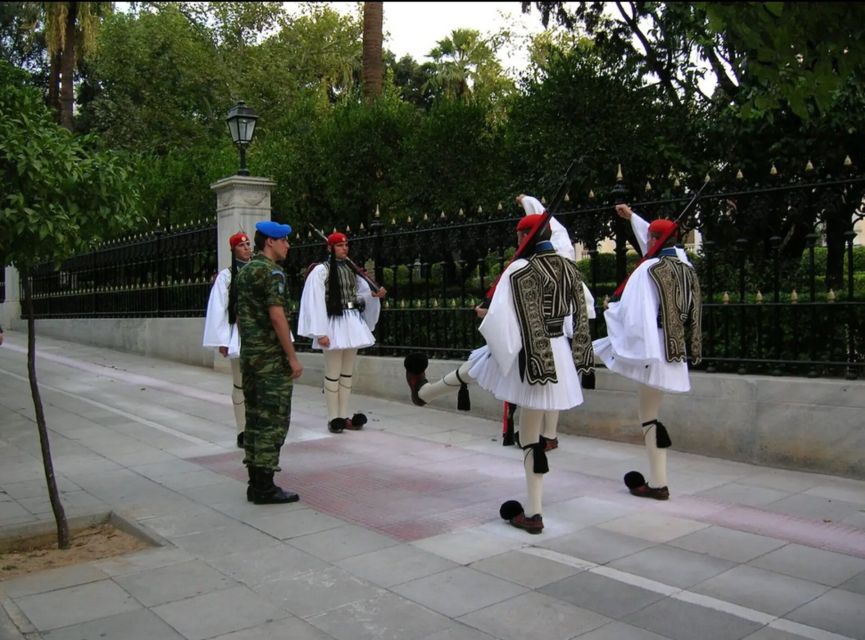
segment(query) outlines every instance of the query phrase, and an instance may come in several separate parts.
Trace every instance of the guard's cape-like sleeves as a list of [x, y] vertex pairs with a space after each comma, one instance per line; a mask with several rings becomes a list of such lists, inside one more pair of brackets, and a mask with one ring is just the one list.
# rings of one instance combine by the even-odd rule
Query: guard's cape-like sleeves
[[236, 325], [230, 325], [228, 321], [228, 309], [229, 287], [231, 276], [231, 270], [227, 268], [220, 271], [214, 282], [209, 297], [205, 321], [202, 346], [216, 348], [223, 346], [228, 347], [228, 354], [229, 358], [238, 357], [240, 350], [240, 344], [239, 333]]
[[527, 265], [527, 261], [523, 259], [517, 259], [510, 264], [499, 279], [487, 313], [478, 329], [485, 339], [490, 353], [495, 360], [503, 376], [508, 374], [516, 362], [522, 346], [521, 334], [518, 319], [514, 305], [510, 277], [513, 272]]

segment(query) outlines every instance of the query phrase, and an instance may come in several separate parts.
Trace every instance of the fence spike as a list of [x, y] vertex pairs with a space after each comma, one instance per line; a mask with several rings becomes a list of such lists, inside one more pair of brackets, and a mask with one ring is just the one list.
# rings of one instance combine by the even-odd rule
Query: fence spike
[[650, 181], [647, 180], [645, 187], [645, 192], [649, 193], [650, 192], [652, 191], [652, 186], [650, 182]]
[[412, 218], [410, 214], [407, 218], [407, 221], [409, 224], [412, 223]]
[[738, 180], [743, 180], [744, 178], [743, 172], [740, 168], [738, 171], [737, 169], [736, 178]]
[[711, 178], [710, 179], [710, 174], [707, 172], [704, 178], [704, 183], [706, 183], [710, 182]]
[[798, 302], [799, 297], [797, 292], [794, 288], [791, 293], [790, 300], [791, 304], [797, 304]]
[[423, 221], [428, 221], [428, 217], [427, 213], [424, 213], [423, 217]]
[[570, 193], [566, 193], [564, 199], [565, 202], [570, 202], [571, 200], [569, 194]]
[[843, 166], [847, 167], [851, 167], [853, 163], [851, 157], [848, 155], [846, 155], [843, 164]]
[[396, 225], [396, 221], [395, 218], [392, 218], [391, 223], [392, 225]]
[[593, 190], [591, 188], [588, 195], [589, 200], [594, 200], [595, 198], [595, 194]]
[[775, 162], [773, 162], [769, 172], [770, 176], [774, 176], [778, 175], [778, 171], [774, 163]]
[[379, 204], [377, 204], [376, 207], [374, 214], [374, 216], [377, 220], [380, 216], [380, 211]]
[[623, 176], [621, 163], [618, 163], [617, 168], [616, 181], [619, 182], [623, 181]]
[[810, 159], [809, 159], [806, 164], [805, 169], [806, 172], [810, 172], [814, 170], [814, 167]]
[[674, 183], [674, 188], [680, 188], [681, 184], [679, 177], [676, 177]]
[[444, 211], [442, 210], [440, 214], [440, 218], [443, 220], [447, 219], [446, 218], [446, 215]]
[[503, 209], [503, 206], [501, 201], [499, 201], [497, 206], [497, 210], [500, 211], [504, 210]]
[[729, 304], [730, 300], [729, 292], [725, 291], [722, 297], [722, 303], [725, 304]]
[[756, 294], [755, 299], [756, 304], [762, 304], [764, 300], [762, 293], [758, 290]]
[[832, 290], [831, 287], [829, 291], [827, 294], [827, 302], [832, 303], [836, 302], [836, 295], [833, 288]]
[[461, 218], [462, 217], [464, 216], [464, 212], [462, 208], [460, 208], [458, 214]]
[[483, 213], [482, 206], [479, 205], [477, 211], [477, 212], [479, 215]]

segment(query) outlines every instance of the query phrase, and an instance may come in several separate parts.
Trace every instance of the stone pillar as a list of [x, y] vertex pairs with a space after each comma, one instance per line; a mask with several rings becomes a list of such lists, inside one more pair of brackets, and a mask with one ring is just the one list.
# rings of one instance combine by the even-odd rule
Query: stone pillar
[[217, 193], [218, 271], [231, 265], [231, 256], [228, 240], [230, 236], [239, 231], [247, 232], [252, 242], [255, 231], [255, 222], [271, 220], [271, 192], [276, 183], [266, 178], [235, 175], [220, 180], [212, 184], [211, 189]]
[[5, 300], [0, 306], [0, 324], [4, 329], [22, 329], [26, 330], [26, 321], [21, 321], [21, 309], [19, 273], [15, 267], [10, 266], [5, 268]]

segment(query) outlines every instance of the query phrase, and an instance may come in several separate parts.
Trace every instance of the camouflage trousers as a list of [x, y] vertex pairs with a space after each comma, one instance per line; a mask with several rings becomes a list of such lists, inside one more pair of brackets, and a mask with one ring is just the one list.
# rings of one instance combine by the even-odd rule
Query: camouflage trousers
[[293, 382], [288, 372], [261, 374], [244, 362], [241, 362], [246, 422], [244, 432], [245, 465], [254, 466], [263, 470], [276, 472], [280, 471], [279, 462], [280, 450], [285, 440], [290, 425], [291, 405]]

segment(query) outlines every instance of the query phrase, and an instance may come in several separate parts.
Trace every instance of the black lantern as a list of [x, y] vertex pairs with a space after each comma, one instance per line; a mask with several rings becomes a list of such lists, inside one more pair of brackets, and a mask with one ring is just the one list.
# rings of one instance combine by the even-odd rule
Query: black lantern
[[249, 176], [249, 172], [246, 166], [246, 148], [251, 142], [254, 134], [257, 116], [253, 110], [245, 105], [244, 101], [239, 101], [236, 105], [229, 110], [228, 115], [226, 119], [233, 142], [238, 146], [240, 157], [240, 168], [237, 175]]

